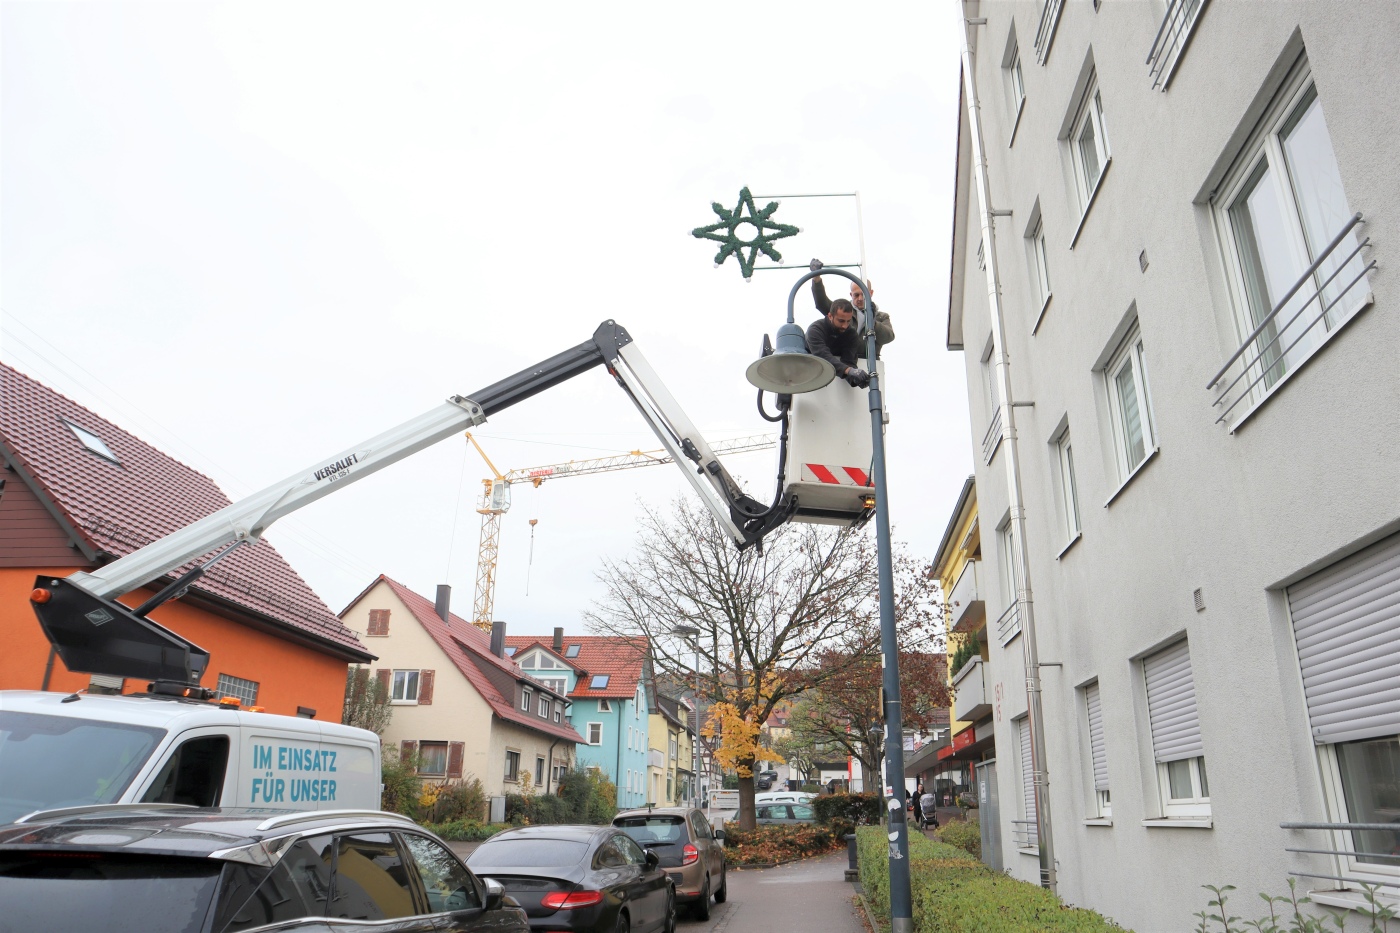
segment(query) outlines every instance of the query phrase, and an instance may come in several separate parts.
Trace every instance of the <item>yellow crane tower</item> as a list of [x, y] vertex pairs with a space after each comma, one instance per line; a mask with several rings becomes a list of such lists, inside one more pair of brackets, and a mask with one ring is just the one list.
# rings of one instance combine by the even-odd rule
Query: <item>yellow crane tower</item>
[[[664, 450], [638, 451], [607, 457], [572, 461], [509, 471], [503, 474], [495, 466], [470, 431], [466, 437], [482, 457], [493, 476], [482, 480], [484, 489], [477, 510], [482, 516], [472, 623], [485, 631], [490, 632], [494, 601], [494, 590], [499, 547], [500, 520], [511, 504], [510, 486], [527, 481], [537, 487], [547, 480], [671, 463], [673, 458]], [[716, 454], [737, 453], [770, 448], [776, 446], [776, 438], [770, 435], [756, 435], [714, 443], [711, 448]]]

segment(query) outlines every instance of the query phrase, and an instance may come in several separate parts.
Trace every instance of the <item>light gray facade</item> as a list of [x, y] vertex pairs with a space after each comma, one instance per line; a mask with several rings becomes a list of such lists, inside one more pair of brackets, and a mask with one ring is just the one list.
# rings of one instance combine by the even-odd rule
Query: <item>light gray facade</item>
[[[948, 345], [966, 358], [982, 545], [978, 582], [986, 601], [989, 693], [994, 695], [1003, 864], [1013, 876], [1036, 882], [1040, 868], [1028, 821], [1025, 662], [1010, 564], [1006, 424], [1015, 416], [1029, 571], [1042, 676], [1045, 748], [1060, 896], [1141, 932], [1189, 930], [1210, 896], [1201, 886], [1233, 884], [1243, 916], [1256, 917], [1257, 892], [1284, 893], [1290, 872], [1321, 902], [1359, 904], [1355, 883], [1315, 875], [1400, 883], [1400, 835], [1281, 828], [1281, 823], [1400, 821], [1400, 691], [1400, 681], [1400, 617], [1387, 575], [1400, 546], [1400, 292], [1394, 271], [1400, 232], [1399, 2], [1183, 2], [1171, 0], [965, 1], [991, 202], [1011, 399], [995, 398], [993, 325], [967, 99], [961, 111]], [[1294, 635], [1310, 593], [1343, 585], [1309, 577], [1350, 557], [1347, 598], [1370, 607], [1368, 641], [1329, 607], [1308, 635]], [[1367, 860], [1286, 851], [1354, 846], [1381, 857]], [[1353, 212], [1365, 218], [1325, 252]]]

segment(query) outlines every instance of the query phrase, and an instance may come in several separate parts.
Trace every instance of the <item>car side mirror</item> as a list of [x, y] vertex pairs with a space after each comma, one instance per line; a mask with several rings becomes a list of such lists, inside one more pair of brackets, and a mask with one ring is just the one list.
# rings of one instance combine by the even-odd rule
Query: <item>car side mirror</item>
[[721, 829], [715, 829], [713, 833], [714, 838], [723, 845], [727, 837], [727, 835], [725, 831]]
[[505, 888], [498, 882], [493, 879], [485, 879], [486, 894], [485, 901], [485, 910], [499, 910], [503, 905], [505, 897]]
[[647, 850], [645, 853], [645, 862], [648, 868], [656, 868], [659, 864], [659, 857], [653, 850]]

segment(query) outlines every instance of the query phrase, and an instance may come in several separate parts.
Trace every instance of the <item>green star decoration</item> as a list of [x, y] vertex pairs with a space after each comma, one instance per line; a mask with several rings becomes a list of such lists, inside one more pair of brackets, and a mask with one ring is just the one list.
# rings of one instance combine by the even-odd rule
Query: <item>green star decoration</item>
[[[718, 222], [691, 230], [692, 236], [717, 242], [722, 245], [715, 257], [715, 265], [721, 265], [731, 254], [737, 257], [745, 280], [751, 279], [757, 254], [761, 252], [776, 262], [781, 262], [782, 256], [772, 245], [777, 239], [793, 236], [801, 232], [797, 226], [773, 222], [769, 219], [779, 206], [778, 202], [770, 202], [761, 210], [757, 209], [749, 189], [745, 186], [740, 193], [739, 202], [731, 212], [717, 202], [712, 202], [712, 209], [719, 218]], [[741, 224], [751, 224], [758, 232], [750, 239], [742, 239], [737, 232]]]

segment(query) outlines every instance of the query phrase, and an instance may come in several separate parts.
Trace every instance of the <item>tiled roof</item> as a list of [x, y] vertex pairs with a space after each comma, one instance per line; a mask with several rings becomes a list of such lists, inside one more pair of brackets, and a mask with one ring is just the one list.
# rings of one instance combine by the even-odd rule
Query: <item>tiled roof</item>
[[[565, 646], [576, 644], [580, 646], [577, 657], [572, 660], [576, 666], [585, 669], [589, 676], [581, 679], [570, 694], [570, 698], [629, 698], [635, 695], [643, 675], [644, 663], [648, 649], [648, 638], [640, 636], [565, 636], [564, 641]], [[507, 636], [505, 645], [520, 648], [545, 642], [538, 636]], [[607, 688], [593, 689], [589, 687], [592, 677], [608, 674], [609, 680]]]
[[[58, 509], [88, 552], [122, 557], [231, 503], [212, 480], [113, 424], [9, 366], [0, 363], [0, 440], [8, 457], [39, 487], [36, 491]], [[366, 661], [373, 657], [311, 588], [265, 539], [250, 547], [238, 548], [191, 588], [250, 611], [332, 647], [353, 660]], [[120, 462], [115, 463], [86, 448], [67, 424], [75, 425], [100, 437]]]
[[409, 610], [424, 629], [448, 656], [458, 670], [488, 703], [498, 717], [543, 733], [577, 743], [583, 742], [582, 737], [567, 723], [558, 724], [517, 708], [513, 697], [505, 697], [479, 665], [484, 664], [502, 671], [514, 681], [527, 681], [534, 689], [542, 689], [538, 682], [528, 676], [511, 660], [498, 657], [490, 652], [490, 636], [449, 610], [450, 627], [438, 616], [433, 602], [383, 574], [375, 582], [383, 581]]

